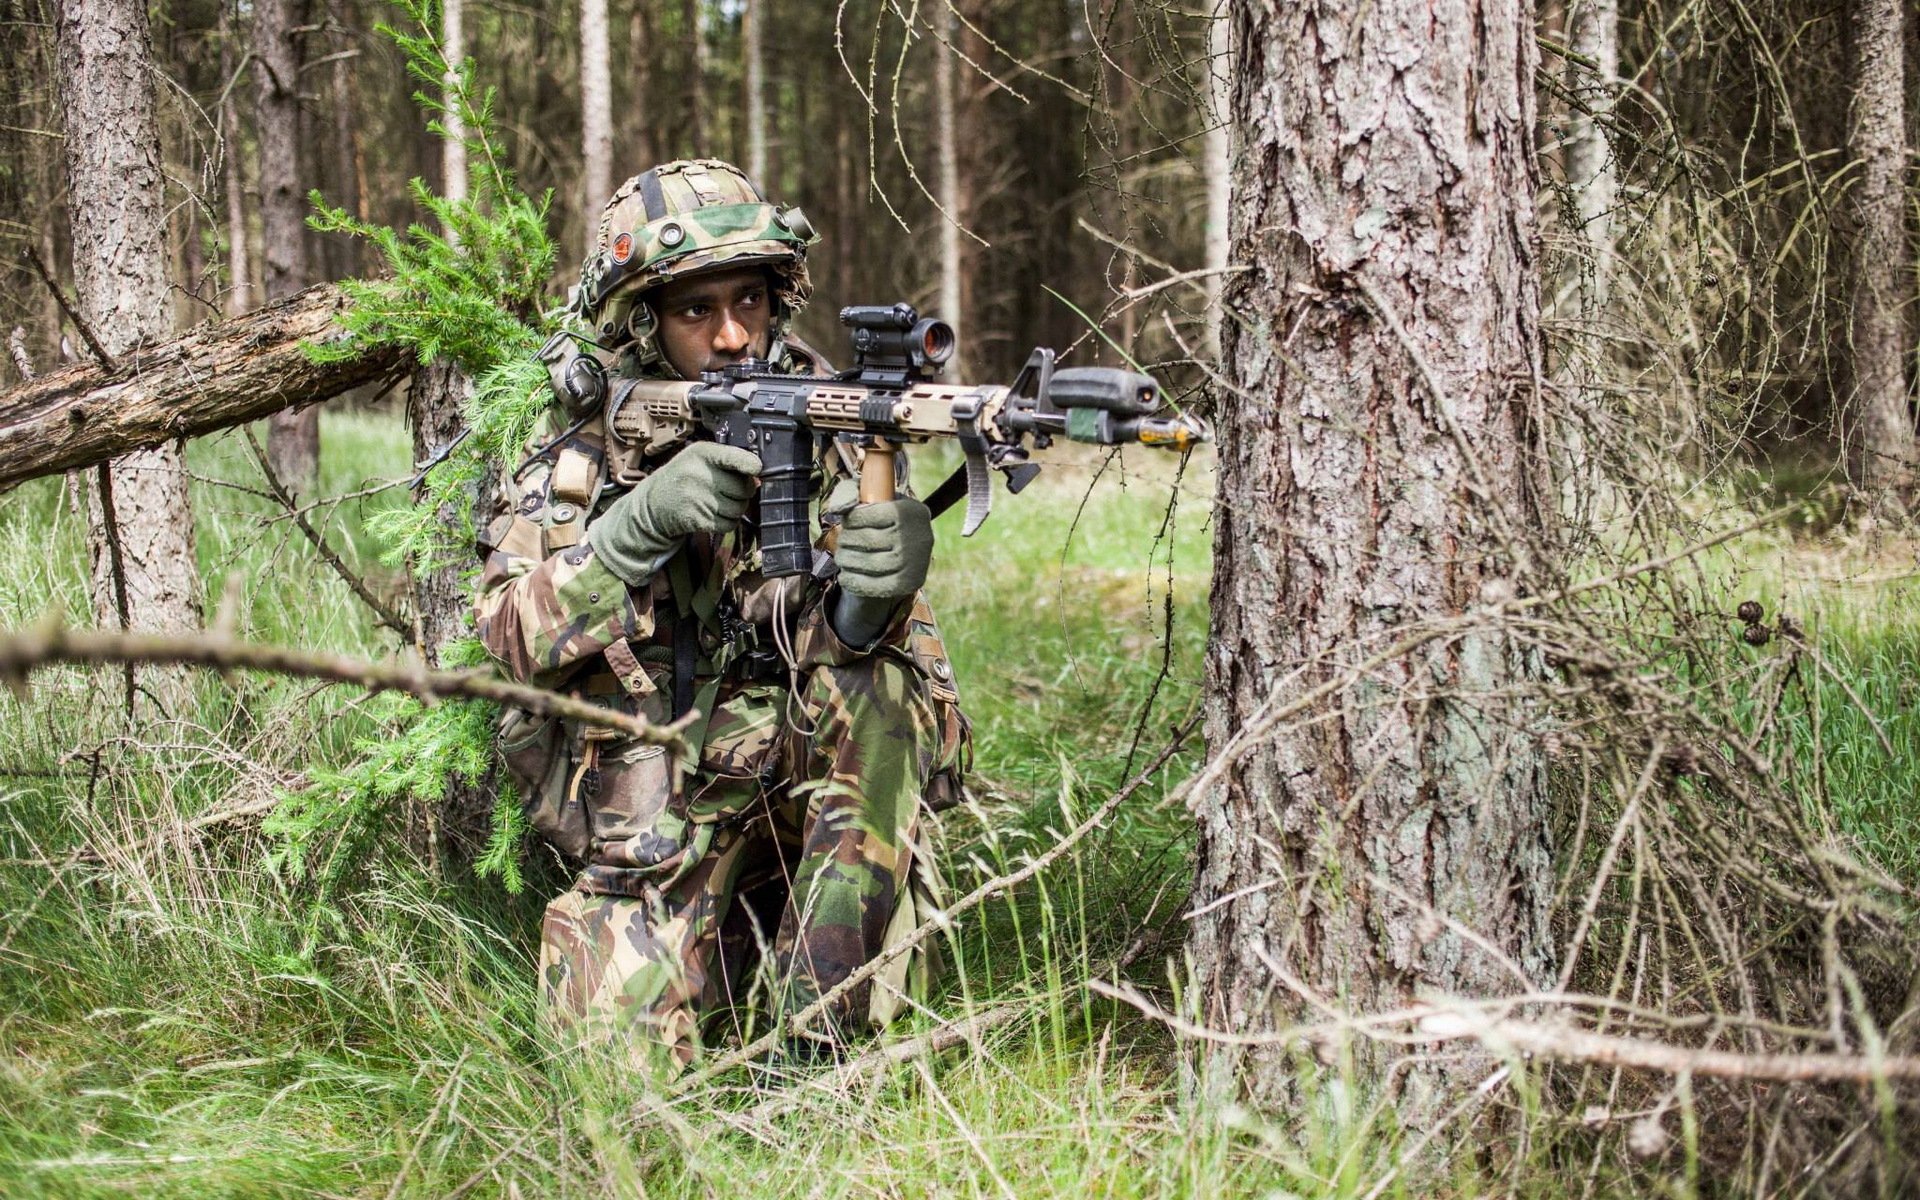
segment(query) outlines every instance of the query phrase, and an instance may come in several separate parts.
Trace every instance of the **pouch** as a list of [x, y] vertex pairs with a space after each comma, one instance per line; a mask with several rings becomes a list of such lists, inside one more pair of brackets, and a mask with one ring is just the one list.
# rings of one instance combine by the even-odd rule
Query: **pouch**
[[591, 819], [591, 864], [632, 869], [672, 869], [684, 855], [687, 843], [685, 819], [673, 809], [675, 764], [664, 746], [635, 740], [586, 742], [586, 758], [576, 790]]
[[558, 718], [540, 717], [521, 709], [509, 709], [501, 720], [496, 743], [509, 776], [519, 789], [523, 812], [533, 829], [568, 857], [582, 858], [589, 849], [590, 832], [587, 814], [569, 788], [571, 764]]

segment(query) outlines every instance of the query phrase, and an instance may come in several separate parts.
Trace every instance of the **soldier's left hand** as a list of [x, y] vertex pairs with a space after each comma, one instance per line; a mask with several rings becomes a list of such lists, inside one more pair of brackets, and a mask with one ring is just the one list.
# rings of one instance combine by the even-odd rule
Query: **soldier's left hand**
[[925, 504], [908, 496], [888, 501], [858, 504], [846, 513], [841, 524], [835, 556], [840, 569], [840, 585], [855, 596], [892, 600], [912, 595], [923, 586], [928, 572], [933, 545], [932, 516]]

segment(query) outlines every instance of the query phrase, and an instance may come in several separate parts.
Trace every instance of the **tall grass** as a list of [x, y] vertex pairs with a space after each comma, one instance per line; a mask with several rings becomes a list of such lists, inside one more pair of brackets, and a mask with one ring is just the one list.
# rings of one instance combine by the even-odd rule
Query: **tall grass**
[[[566, 879], [545, 851], [533, 850], [524, 894], [414, 861], [397, 838], [378, 847], [327, 905], [315, 905], [312, 881], [273, 874], [254, 815], [193, 828], [207, 816], [261, 808], [309, 773], [347, 765], [358, 743], [390, 728], [390, 708], [345, 689], [253, 676], [195, 679], [189, 701], [163, 721], [125, 726], [114, 672], [55, 670], [35, 676], [31, 698], [0, 704], [0, 1193], [11, 1195], [966, 1196], [1373, 1196], [1423, 1194], [1396, 1175], [1393, 1113], [1342, 1086], [1339, 1069], [1303, 1060], [1302, 1113], [1282, 1130], [1195, 1087], [1188, 1057], [1161, 1027], [1083, 986], [1121, 961], [1139, 984], [1177, 998], [1190, 841], [1185, 812], [1160, 800], [1197, 760], [1190, 748], [1108, 826], [1032, 886], [959, 922], [950, 944], [954, 968], [934, 1009], [947, 1018], [1014, 1005], [1017, 1018], [933, 1060], [822, 1087], [814, 1077], [777, 1084], [741, 1073], [671, 1100], [609, 1058], [555, 1052], [538, 1030], [533, 954], [541, 905]], [[1020, 497], [1002, 496], [980, 536], [960, 539], [957, 513], [941, 519], [932, 592], [979, 739], [974, 803], [942, 819], [937, 838], [955, 892], [1020, 864], [1110, 792], [1196, 702], [1206, 620], [1208, 473], [1133, 461], [1062, 463]], [[1786, 547], [1767, 545], [1762, 567], [1722, 562], [1729, 605], [1758, 587], [1771, 608], [1785, 595], [1835, 670], [1816, 687], [1822, 755], [1846, 804], [1833, 818], [1903, 879], [1916, 878], [1912, 759], [1889, 759], [1836, 680], [1844, 678], [1903, 752], [1917, 737], [1907, 666], [1920, 630], [1911, 580], [1835, 588]], [[244, 449], [221, 438], [190, 447], [202, 574], [212, 595], [237, 577], [243, 635], [378, 656], [395, 648], [264, 498], [222, 483], [254, 484]], [[53, 605], [85, 613], [84, 548], [57, 481], [40, 481], [0, 502], [0, 621], [17, 625]], [[408, 470], [406, 436], [389, 416], [327, 413], [322, 493], [339, 494]], [[1447, 1194], [1569, 1195], [1552, 1138], [1537, 1138], [1495, 1162], [1460, 1166]], [[381, 587], [397, 587], [362, 532], [371, 513], [405, 501], [391, 490], [335, 511], [330, 536]], [[947, 461], [922, 461], [922, 488]]]

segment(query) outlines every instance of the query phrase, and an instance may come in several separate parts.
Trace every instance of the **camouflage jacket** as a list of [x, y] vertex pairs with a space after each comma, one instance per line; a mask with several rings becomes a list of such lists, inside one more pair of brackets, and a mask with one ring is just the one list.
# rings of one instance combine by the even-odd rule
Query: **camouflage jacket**
[[[552, 431], [532, 444], [541, 450], [501, 483], [490, 517], [476, 539], [484, 564], [475, 610], [478, 635], [490, 654], [517, 680], [586, 697], [664, 723], [672, 718], [674, 640], [679, 621], [697, 622], [697, 706], [709, 714], [768, 681], [742, 678], [737, 669], [752, 648], [775, 646], [772, 625], [777, 610], [791, 634], [796, 670], [850, 661], [866, 653], [886, 653], [908, 660], [926, 680], [942, 727], [943, 761], [955, 764], [930, 787], [929, 806], [942, 809], [957, 800], [970, 745], [969, 731], [937, 624], [923, 596], [918, 595], [874, 646], [864, 652], [842, 644], [825, 618], [833, 588], [813, 580], [767, 581], [758, 572], [758, 549], [739, 532], [722, 536], [695, 535], [646, 583], [630, 588], [598, 558], [585, 534], [589, 522], [645, 474], [610, 448], [599, 417], [563, 434], [565, 417], [556, 407]], [[695, 746], [704, 766], [722, 747]]]

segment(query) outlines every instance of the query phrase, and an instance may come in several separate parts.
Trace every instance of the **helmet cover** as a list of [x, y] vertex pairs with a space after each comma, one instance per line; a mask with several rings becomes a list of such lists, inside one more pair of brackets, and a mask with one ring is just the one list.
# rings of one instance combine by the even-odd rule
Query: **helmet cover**
[[806, 248], [818, 238], [800, 210], [771, 205], [741, 170], [717, 159], [670, 161], [631, 178], [619, 187], [603, 209], [593, 250], [584, 263], [574, 308], [592, 327], [592, 336], [605, 349], [617, 349], [630, 340], [642, 365], [661, 359], [655, 339], [656, 314], [643, 301], [644, 293], [664, 283], [709, 271], [763, 263], [771, 269], [775, 305], [772, 335], [777, 341], [788, 319], [804, 307], [812, 290], [805, 263]]

